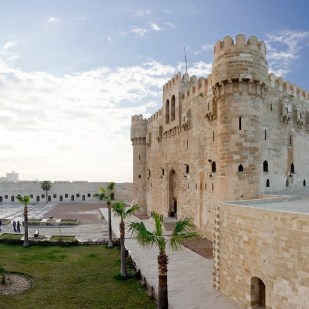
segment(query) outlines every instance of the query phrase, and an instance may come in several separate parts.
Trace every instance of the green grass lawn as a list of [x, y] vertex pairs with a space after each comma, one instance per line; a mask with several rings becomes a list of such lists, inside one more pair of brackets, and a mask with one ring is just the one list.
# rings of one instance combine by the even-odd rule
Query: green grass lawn
[[17, 233], [19, 234], [13, 233], [4, 233], [0, 235], [0, 239], [18, 240], [19, 240], [25, 235], [23, 234]]
[[154, 309], [156, 304], [148, 297], [143, 289], [138, 282], [132, 279], [124, 281], [118, 281], [113, 278], [113, 274], [119, 272], [120, 264], [120, 253], [118, 249], [106, 249], [104, 245], [88, 246], [64, 247], [49, 247], [33, 246], [25, 248], [21, 246], [0, 244], [0, 267], [4, 267], [6, 271], [22, 272], [33, 278], [34, 284], [33, 288], [23, 293], [14, 295], [0, 295], [0, 308], [13, 309], [19, 308], [30, 309], [42, 308], [73, 309], [79, 308], [130, 309]]

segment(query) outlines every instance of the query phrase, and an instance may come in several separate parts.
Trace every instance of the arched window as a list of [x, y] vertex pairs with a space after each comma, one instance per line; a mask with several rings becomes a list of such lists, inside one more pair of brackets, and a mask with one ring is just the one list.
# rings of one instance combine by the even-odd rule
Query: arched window
[[289, 179], [287, 179], [286, 182], [286, 187], [289, 187]]
[[139, 175], [138, 178], [141, 179], [141, 175]]
[[161, 173], [163, 177], [164, 175], [164, 168], [161, 168]]
[[238, 172], [243, 172], [244, 170], [243, 166], [241, 163], [238, 167]]
[[213, 139], [213, 143], [215, 139], [215, 134], [213, 130], [213, 137], [212, 135]]
[[242, 117], [239, 117], [239, 130], [243, 129], [242, 128]]
[[264, 133], [264, 139], [267, 140], [267, 130], [265, 128]]
[[266, 181], [266, 187], [270, 187], [270, 182], [268, 178]]
[[216, 173], [216, 162], [213, 161], [212, 164], [212, 173]]
[[151, 172], [149, 168], [148, 170], [148, 177], [152, 176], [151, 175]]
[[171, 99], [171, 121], [175, 120], [175, 96], [173, 95]]
[[170, 109], [170, 104], [168, 99], [167, 98], [165, 107], [166, 119], [166, 123], [169, 123], [170, 119], [169, 111]]
[[303, 183], [304, 188], [306, 185], [306, 180], [304, 178]]
[[186, 164], [185, 166], [186, 172], [186, 174], [189, 174], [189, 165]]
[[264, 172], [268, 172], [268, 162], [265, 160], [263, 163], [263, 170]]
[[294, 165], [293, 163], [291, 164], [290, 173], [293, 174], [295, 173]]

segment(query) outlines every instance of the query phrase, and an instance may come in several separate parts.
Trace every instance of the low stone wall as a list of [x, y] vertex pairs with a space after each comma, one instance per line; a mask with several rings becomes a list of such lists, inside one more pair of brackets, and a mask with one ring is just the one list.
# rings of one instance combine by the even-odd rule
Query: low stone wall
[[265, 308], [280, 309], [295, 308], [304, 309], [309, 308], [309, 215], [281, 212], [235, 205], [221, 204], [217, 209], [214, 235], [216, 235], [215, 256], [214, 286], [245, 308], [265, 303]]
[[[84, 181], [62, 182], [53, 182], [51, 188], [48, 192], [48, 198], [50, 202], [69, 202], [96, 201], [94, 194], [98, 192], [98, 188], [105, 187], [109, 184], [105, 182], [88, 182]], [[21, 182], [14, 183], [6, 182], [0, 183], [0, 203], [18, 203], [16, 196], [19, 194], [23, 196], [28, 194], [31, 198], [31, 203], [46, 201], [45, 193], [41, 188], [41, 182], [37, 181], [19, 181]], [[115, 198], [123, 201], [130, 204], [132, 200], [132, 183], [116, 183], [115, 188]]]

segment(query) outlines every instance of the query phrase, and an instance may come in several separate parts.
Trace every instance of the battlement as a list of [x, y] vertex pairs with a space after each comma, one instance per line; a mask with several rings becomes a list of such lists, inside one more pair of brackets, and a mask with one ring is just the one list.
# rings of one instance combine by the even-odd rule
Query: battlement
[[264, 41], [258, 41], [256, 37], [252, 36], [246, 41], [244, 34], [236, 36], [236, 42], [229, 36], [225, 37], [223, 41], [218, 41], [215, 45], [214, 49], [213, 74], [213, 83], [215, 84], [232, 79], [232, 80], [243, 79], [259, 81], [266, 83], [268, 76], [268, 66], [266, 60], [266, 49]]
[[197, 81], [197, 77], [194, 75], [190, 76], [188, 73], [182, 74], [179, 72], [172, 78], [163, 86], [163, 92], [170, 90], [177, 85], [181, 84], [182, 86], [184, 85], [189, 86], [196, 83]]
[[309, 92], [298, 86], [294, 84], [292, 84], [288, 81], [287, 80], [283, 80], [282, 77], [278, 77], [276, 76], [272, 73], [271, 72], [268, 76], [269, 83], [271, 87], [275, 88], [292, 97], [299, 98], [299, 99], [307, 101], [309, 104]]
[[214, 53], [215, 57], [218, 56], [224, 52], [228, 50], [234, 49], [235, 50], [249, 48], [247, 49], [252, 49], [258, 51], [262, 53], [265, 58], [266, 54], [266, 47], [264, 41], [260, 41], [254, 36], [250, 36], [246, 42], [246, 37], [242, 34], [240, 34], [236, 36], [236, 43], [230, 36], [226, 36], [221, 42], [221, 40], [217, 41], [214, 47]]
[[142, 114], [138, 115], [135, 115], [131, 117], [131, 141], [135, 140], [133, 139], [145, 138], [147, 134], [147, 119], [144, 119]]
[[131, 121], [133, 125], [133, 122], [138, 122], [142, 120], [144, 120], [143, 115], [141, 114], [137, 115], [135, 115], [131, 117]]

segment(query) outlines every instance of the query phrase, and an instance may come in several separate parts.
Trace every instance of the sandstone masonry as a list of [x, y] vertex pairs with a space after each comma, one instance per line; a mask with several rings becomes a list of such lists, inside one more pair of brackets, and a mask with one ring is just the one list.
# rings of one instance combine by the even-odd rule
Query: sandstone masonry
[[[201, 234], [212, 240], [214, 244], [214, 287], [231, 297], [245, 308], [260, 306], [264, 308], [309, 308], [308, 292], [309, 286], [305, 278], [309, 273], [303, 256], [295, 257], [297, 249], [304, 254], [308, 253], [306, 244], [298, 243], [292, 246], [287, 234], [282, 235], [286, 222], [293, 235], [293, 239], [301, 239], [308, 242], [308, 216], [303, 215], [296, 219], [290, 215], [248, 210], [223, 202], [256, 199], [261, 195], [306, 188], [309, 180], [309, 134], [309, 93], [289, 82], [268, 72], [265, 43], [252, 36], [246, 39], [244, 35], [238, 35], [235, 42], [229, 35], [215, 44], [212, 72], [206, 79], [179, 73], [163, 85], [163, 107], [146, 120], [141, 114], [133, 116], [131, 122], [131, 139], [133, 147], [133, 197], [135, 202], [140, 204], [148, 215], [153, 211], [169, 217], [192, 216]], [[291, 280], [280, 272], [288, 270]], [[260, 224], [266, 219], [269, 227]], [[273, 256], [281, 256], [278, 262]], [[276, 244], [275, 250], [271, 244]]]

